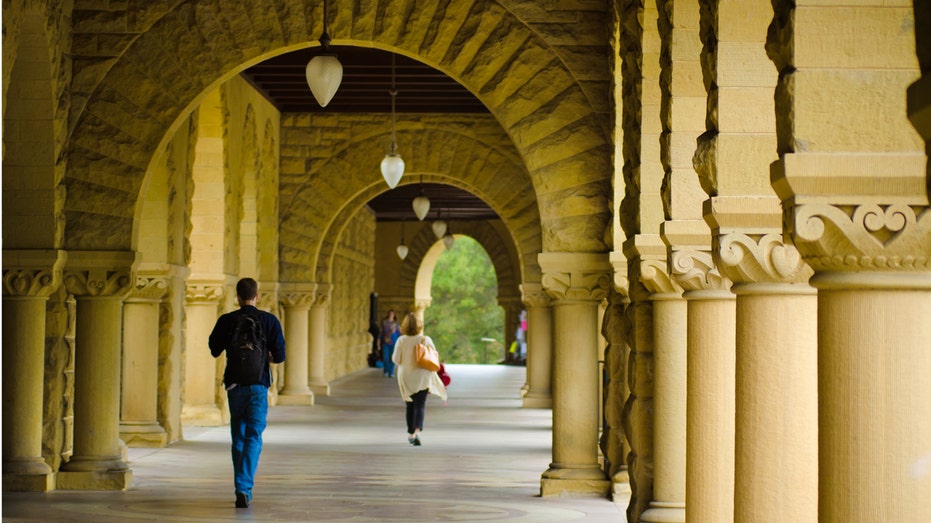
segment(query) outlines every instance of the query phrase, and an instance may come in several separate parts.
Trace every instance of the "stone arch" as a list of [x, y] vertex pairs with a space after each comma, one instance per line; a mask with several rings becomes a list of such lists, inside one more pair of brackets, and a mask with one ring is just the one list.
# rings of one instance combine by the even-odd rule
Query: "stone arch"
[[65, 196], [62, 184], [64, 165], [60, 162], [62, 123], [56, 107], [57, 71], [48, 50], [53, 48], [47, 38], [45, 17], [36, 12], [26, 12], [17, 22], [18, 36], [14, 41], [20, 44], [9, 54], [4, 45], [4, 60], [10, 60], [8, 74], [4, 74], [3, 126], [3, 228], [2, 232], [4, 249], [52, 249], [61, 247], [64, 229], [62, 214]]
[[[541, 209], [542, 243], [547, 250], [605, 252], [610, 224], [610, 177], [612, 173], [610, 135], [610, 78], [604, 66], [610, 51], [603, 16], [503, 8], [498, 1], [480, 0], [473, 3], [440, 4], [419, 9], [395, 9], [391, 0], [376, 8], [354, 4], [348, 9], [336, 6], [330, 30], [334, 45], [381, 46], [417, 58], [456, 79], [483, 102], [511, 138], [528, 168]], [[82, 71], [90, 88], [81, 111], [77, 112], [69, 151], [74, 160], [67, 173], [67, 247], [77, 249], [132, 249], [132, 221], [140, 185], [156, 149], [208, 91], [252, 64], [289, 50], [311, 46], [322, 30], [322, 2], [314, 0], [286, 0], [273, 4], [217, 4], [204, 0], [190, 0], [137, 13], [138, 25], [123, 52], [98, 69], [100, 78], [89, 78], [94, 72]], [[542, 29], [552, 26], [555, 19], [574, 34], [596, 35], [591, 46], [562, 45], [558, 33]], [[102, 202], [92, 208], [87, 201]]]
[[[417, 170], [405, 174], [401, 184], [418, 183], [421, 174], [424, 181], [449, 184], [469, 191], [483, 199], [497, 212], [510, 235], [509, 243], [515, 245], [520, 277], [523, 281], [540, 281], [540, 272], [535, 256], [542, 249], [538, 206], [528, 175], [503, 134], [479, 135], [475, 131], [493, 131], [497, 126], [488, 125], [488, 117], [464, 117], [456, 122], [459, 127], [451, 130], [449, 117], [438, 123], [426, 119], [398, 121], [398, 145], [406, 162]], [[345, 224], [369, 200], [388, 188], [370, 161], [383, 155], [389, 127], [387, 117], [382, 125], [367, 123], [378, 131], [371, 133], [352, 133], [354, 141], [341, 144], [329, 144], [321, 154], [332, 152], [331, 156], [314, 159], [295, 168], [302, 174], [292, 177], [297, 187], [285, 179], [288, 175], [282, 172], [281, 253], [282, 280], [328, 282], [334, 248]], [[288, 133], [295, 140], [295, 131]]]
[[[453, 236], [469, 236], [480, 244], [489, 256], [494, 267], [497, 279], [498, 297], [519, 296], [519, 267], [509, 252], [507, 238], [502, 236], [493, 222], [470, 222], [454, 225]], [[410, 296], [413, 302], [430, 299], [430, 285], [436, 260], [445, 248], [441, 240], [437, 239], [430, 228], [426, 227], [419, 232], [411, 242], [409, 252], [402, 265], [400, 276], [400, 296]]]

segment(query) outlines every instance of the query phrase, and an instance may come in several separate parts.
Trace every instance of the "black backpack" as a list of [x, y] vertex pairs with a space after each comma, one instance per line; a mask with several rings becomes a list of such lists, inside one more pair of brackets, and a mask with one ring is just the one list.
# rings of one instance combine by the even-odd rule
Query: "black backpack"
[[263, 376], [266, 371], [269, 355], [266, 345], [265, 335], [258, 313], [238, 312], [235, 318], [231, 344], [227, 352], [227, 366], [224, 380], [227, 385], [234, 384], [246, 385], [259, 384], [263, 382]]

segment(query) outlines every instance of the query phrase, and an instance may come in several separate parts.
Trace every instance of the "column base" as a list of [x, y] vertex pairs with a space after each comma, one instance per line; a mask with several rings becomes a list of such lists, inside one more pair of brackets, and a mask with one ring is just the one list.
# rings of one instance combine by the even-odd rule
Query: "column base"
[[277, 405], [292, 406], [292, 405], [303, 406], [310, 406], [314, 405], [314, 393], [308, 389], [306, 392], [300, 392], [290, 393], [286, 391], [283, 391], [278, 394], [277, 401]]
[[36, 474], [14, 473], [8, 473], [4, 472], [2, 475], [2, 490], [6, 492], [46, 492], [56, 490], [56, 474], [49, 469], [47, 472]]
[[62, 471], [57, 474], [57, 488], [60, 490], [126, 490], [132, 483], [132, 469], [119, 470], [81, 471], [67, 472], [69, 471]]
[[120, 424], [120, 438], [128, 448], [162, 448], [166, 446], [167, 442], [167, 434], [161, 426], [154, 422], [149, 424]]
[[629, 500], [632, 495], [632, 489], [630, 483], [629, 472], [625, 469], [618, 472], [612, 477], [612, 498], [614, 501], [625, 500]]
[[330, 387], [329, 383], [325, 382], [318, 383], [310, 383], [308, 386], [309, 388], [315, 395], [328, 396], [330, 395]]
[[649, 504], [649, 508], [641, 514], [640, 519], [641, 523], [684, 523], [686, 519], [685, 503], [662, 502], [654, 501]]
[[552, 409], [552, 396], [548, 394], [531, 391], [522, 397], [522, 407], [527, 408], [539, 408]]
[[182, 410], [181, 417], [182, 423], [197, 426], [219, 426], [223, 424], [223, 417], [219, 408], [214, 405], [185, 405]]
[[605, 477], [604, 473], [598, 467], [574, 468], [556, 468], [551, 465], [550, 469], [543, 473], [541, 480], [541, 497], [560, 496], [582, 496], [607, 497], [611, 489], [612, 482]]

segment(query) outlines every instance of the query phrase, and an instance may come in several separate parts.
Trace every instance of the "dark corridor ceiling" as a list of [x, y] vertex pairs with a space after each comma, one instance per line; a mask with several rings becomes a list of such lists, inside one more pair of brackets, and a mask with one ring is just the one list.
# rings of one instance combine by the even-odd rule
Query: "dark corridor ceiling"
[[[391, 107], [392, 53], [374, 48], [331, 46], [330, 51], [335, 53], [343, 67], [343, 79], [335, 96], [324, 109], [317, 104], [306, 83], [305, 68], [310, 59], [323, 51], [320, 47], [303, 49], [277, 56], [243, 71], [242, 76], [265, 96], [281, 113], [390, 113]], [[445, 74], [417, 61], [402, 55], [395, 55], [396, 112], [404, 113], [487, 113], [485, 106], [470, 92]], [[437, 219], [440, 209], [445, 220], [479, 220], [496, 219], [497, 215], [485, 202], [467, 191], [444, 184], [426, 183], [423, 189], [432, 202], [428, 220]], [[378, 221], [416, 220], [410, 203], [420, 193], [420, 184], [407, 184], [387, 191], [368, 202]], [[379, 159], [373, 159], [373, 169], [377, 173]]]

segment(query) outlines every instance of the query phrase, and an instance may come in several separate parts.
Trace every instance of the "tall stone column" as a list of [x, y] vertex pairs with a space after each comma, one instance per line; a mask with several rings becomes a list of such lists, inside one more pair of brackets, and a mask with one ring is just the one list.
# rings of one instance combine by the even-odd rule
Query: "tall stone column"
[[546, 496], [569, 494], [607, 494], [612, 485], [598, 463], [598, 427], [599, 423], [598, 304], [606, 296], [611, 280], [612, 269], [606, 255], [573, 253], [542, 253], [538, 258], [543, 274], [543, 286], [554, 300], [553, 437], [553, 461], [541, 480], [541, 495]]
[[[689, 523], [722, 523], [733, 521], [735, 401], [736, 320], [735, 297], [730, 291], [731, 282], [720, 275], [708, 250], [682, 250], [671, 252], [670, 265], [672, 274], [685, 291], [683, 295], [688, 302], [687, 420], [686, 519]], [[677, 241], [677, 245], [686, 245], [687, 241]]]
[[76, 296], [76, 317], [74, 379], [74, 449], [70, 460], [62, 466], [57, 478], [58, 488], [74, 490], [123, 490], [131, 484], [132, 472], [121, 456], [119, 431], [120, 421], [122, 302], [131, 289], [134, 281], [132, 270], [133, 254], [124, 252], [100, 252], [78, 251], [69, 253], [69, 260], [64, 275], [64, 283], [68, 292]]
[[309, 311], [314, 298], [313, 285], [309, 285], [307, 289], [299, 290], [297, 286], [283, 290], [280, 298], [285, 310], [285, 323], [286, 357], [284, 387], [278, 397], [278, 405], [314, 405], [314, 394], [308, 387], [308, 375]]
[[2, 487], [4, 491], [46, 491], [55, 489], [55, 475], [42, 457], [43, 387], [44, 380], [46, 303], [49, 295], [61, 285], [62, 270], [66, 257], [65, 251], [4, 251], [2, 324], [3, 328], [3, 465]]
[[167, 442], [167, 434], [157, 421], [159, 353], [159, 308], [161, 300], [168, 293], [168, 279], [163, 277], [137, 275], [136, 280], [123, 306], [122, 361], [122, 384], [120, 408], [120, 436], [128, 447], [164, 447]]
[[812, 273], [794, 246], [783, 241], [778, 201], [775, 197], [714, 197], [709, 202], [708, 222], [712, 225], [714, 250], [718, 270], [734, 283], [731, 290], [736, 296], [736, 372], [735, 483], [734, 518], [737, 523], [817, 521], [817, 437], [817, 301], [815, 290], [807, 282]]
[[330, 386], [326, 378], [326, 359], [327, 339], [326, 320], [332, 288], [331, 284], [318, 284], [314, 296], [313, 302], [310, 306], [310, 320], [309, 377], [308, 384], [310, 389], [314, 394], [328, 396], [330, 392]]
[[818, 291], [818, 375], [819, 463], [818, 518], [823, 523], [885, 521], [931, 521], [931, 355], [931, 211], [929, 207], [927, 146], [907, 118], [921, 120], [905, 93], [922, 75], [915, 46], [918, 27], [927, 36], [927, 21], [914, 16], [927, 8], [872, 0], [858, 3], [856, 8], [816, 4], [797, 7], [790, 3], [774, 3], [775, 13], [767, 49], [780, 74], [776, 95], [776, 114], [780, 159], [771, 166], [772, 184], [783, 203], [785, 232], [815, 272], [810, 282]]
[[182, 408], [182, 422], [199, 426], [217, 426], [223, 423], [223, 414], [218, 403], [226, 398], [217, 398], [217, 387], [223, 378], [222, 371], [225, 367], [225, 353], [216, 359], [211, 355], [208, 343], [210, 334], [217, 320], [220, 306], [225, 294], [225, 285], [221, 282], [204, 282], [188, 281], [185, 292], [185, 339], [184, 404]]
[[552, 408], [552, 312], [550, 306], [551, 299], [540, 284], [522, 284], [521, 288], [523, 301], [528, 311], [528, 350], [526, 371], [527, 375], [528, 389], [522, 400], [523, 408]]
[[629, 395], [627, 366], [629, 353], [628, 336], [630, 325], [625, 313], [629, 302], [628, 292], [629, 282], [627, 275], [627, 260], [621, 252], [616, 251], [609, 254], [609, 259], [614, 268], [613, 277], [613, 287], [607, 296], [601, 331], [606, 344], [604, 359], [605, 371], [604, 375], [605, 379], [602, 385], [604, 421], [605, 426], [602, 428], [601, 447], [605, 462], [605, 470], [612, 483], [611, 496], [616, 501], [629, 499], [631, 493], [629, 473], [627, 460], [630, 452], [630, 446], [624, 429], [623, 414]]
[[688, 305], [682, 295], [684, 290], [670, 277], [665, 260], [647, 259], [641, 263], [641, 281], [650, 292], [650, 299], [653, 304], [654, 382], [654, 456], [653, 500], [639, 518], [643, 522], [685, 522], [686, 484], [686, 432], [688, 321]]

